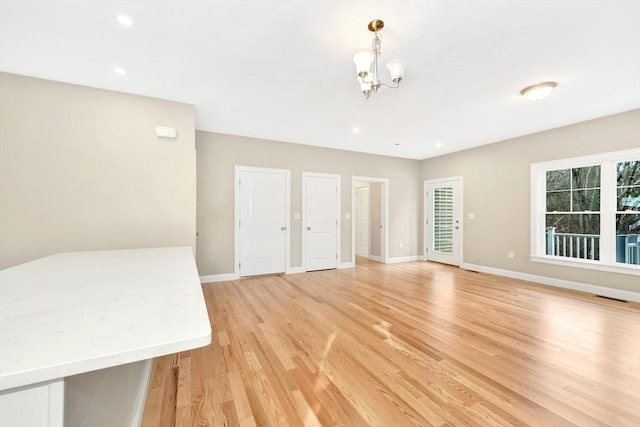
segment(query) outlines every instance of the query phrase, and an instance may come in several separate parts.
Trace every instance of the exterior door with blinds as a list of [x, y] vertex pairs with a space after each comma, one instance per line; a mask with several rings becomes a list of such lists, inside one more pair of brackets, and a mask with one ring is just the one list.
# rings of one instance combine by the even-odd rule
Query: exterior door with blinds
[[440, 180], [425, 181], [425, 243], [425, 258], [430, 261], [434, 261], [459, 266], [461, 261], [462, 225], [462, 178], [452, 178]]

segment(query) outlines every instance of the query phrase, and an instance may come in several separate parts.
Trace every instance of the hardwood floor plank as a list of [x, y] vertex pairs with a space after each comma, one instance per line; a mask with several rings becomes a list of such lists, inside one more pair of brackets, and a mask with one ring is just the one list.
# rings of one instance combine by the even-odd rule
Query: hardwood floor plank
[[640, 426], [640, 304], [607, 300], [590, 295], [424, 262], [385, 265], [360, 259], [355, 269], [323, 271], [293, 275], [261, 277], [202, 285], [215, 339], [211, 346], [155, 360], [143, 426], [372, 426]]
[[191, 393], [192, 387], [192, 374], [191, 351], [179, 353], [178, 360], [178, 376], [176, 398], [176, 418], [175, 427], [190, 427], [192, 424], [192, 397]]

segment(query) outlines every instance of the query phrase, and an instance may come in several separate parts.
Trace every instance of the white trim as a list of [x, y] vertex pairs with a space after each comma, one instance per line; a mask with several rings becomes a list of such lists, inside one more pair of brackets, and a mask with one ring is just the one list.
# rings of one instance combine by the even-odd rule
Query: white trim
[[[379, 262], [386, 263], [388, 258], [389, 250], [388, 241], [389, 243], [389, 179], [387, 178], [352, 176], [351, 193], [352, 194], [351, 201], [351, 262], [354, 266], [356, 253], [355, 243], [356, 235], [355, 230], [356, 226], [355, 221], [354, 209], [356, 202], [356, 181], [372, 183], [383, 183], [381, 191], [382, 192], [381, 197], [383, 205], [382, 213], [383, 217], [382, 220], [383, 230], [382, 255]], [[368, 258], [373, 259], [371, 255]]]
[[627, 291], [594, 285], [547, 277], [496, 268], [464, 263], [460, 267], [464, 269], [469, 270], [522, 280], [538, 283], [555, 287], [574, 290], [597, 295], [629, 301], [640, 302], [640, 292]]
[[388, 264], [398, 263], [409, 262], [417, 261], [422, 259], [422, 256], [416, 255], [414, 256], [410, 256], [398, 257], [388, 258], [387, 261]]
[[136, 405], [133, 416], [131, 424], [132, 427], [140, 427], [142, 424], [144, 409], [150, 383], [153, 363], [153, 359], [148, 359], [143, 361], [143, 371], [142, 376], [141, 385], [138, 389], [136, 400]]
[[305, 267], [291, 267], [287, 273], [285, 274], [295, 274], [304, 273], [306, 272], [304, 268]]
[[201, 284], [207, 283], [211, 283], [225, 281], [235, 280], [239, 279], [239, 275], [236, 273], [227, 273], [225, 274], [220, 274], [212, 275], [200, 276], [200, 280]]
[[532, 262], [536, 262], [578, 268], [610, 272], [623, 274], [640, 275], [640, 265], [617, 263], [615, 265], [607, 264], [597, 261], [559, 257], [544, 255], [531, 255], [530, 258]]
[[291, 239], [290, 235], [291, 221], [291, 171], [287, 169], [282, 169], [255, 167], [235, 165], [234, 170], [234, 274], [240, 278], [240, 273], [238, 265], [240, 257], [240, 246], [239, 242], [240, 236], [239, 226], [240, 204], [240, 189], [239, 187], [240, 173], [244, 171], [249, 172], [282, 173], [285, 175], [285, 208], [286, 212], [285, 219], [285, 269], [284, 273], [288, 273], [290, 269], [290, 253]]
[[351, 261], [353, 262], [343, 262], [338, 265], [338, 269], [343, 269], [354, 268], [355, 266], [355, 262]]
[[306, 234], [305, 232], [307, 216], [306, 207], [306, 179], [310, 177], [333, 178], [337, 179], [337, 197], [336, 216], [337, 220], [336, 231], [336, 267], [337, 269], [342, 256], [341, 253], [341, 230], [342, 226], [341, 217], [341, 175], [336, 174], [309, 172], [302, 171], [302, 219], [301, 224], [302, 242], [302, 246], [301, 250], [302, 254], [302, 267], [300, 267], [303, 271], [307, 271], [306, 254]]
[[382, 263], [383, 262], [381, 257], [379, 256], [369, 254], [367, 258], [370, 260], [371, 260]]

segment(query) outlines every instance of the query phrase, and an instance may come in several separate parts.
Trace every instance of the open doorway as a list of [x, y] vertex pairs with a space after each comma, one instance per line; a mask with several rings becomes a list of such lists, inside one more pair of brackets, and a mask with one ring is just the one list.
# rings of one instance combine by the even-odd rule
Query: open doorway
[[384, 178], [358, 177], [353, 177], [352, 182], [352, 259], [355, 265], [357, 256], [374, 261], [387, 263], [388, 219], [388, 180]]

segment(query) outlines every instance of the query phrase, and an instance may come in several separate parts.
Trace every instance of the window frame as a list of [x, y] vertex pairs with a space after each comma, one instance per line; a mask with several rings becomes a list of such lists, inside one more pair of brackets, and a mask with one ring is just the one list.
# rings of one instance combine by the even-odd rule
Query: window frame
[[[617, 184], [616, 165], [620, 162], [640, 160], [640, 148], [536, 163], [531, 164], [531, 261], [550, 264], [634, 275], [640, 275], [640, 265], [626, 264], [616, 262], [615, 246], [615, 238], [616, 232], [615, 221], [617, 210]], [[547, 171], [591, 166], [600, 165], [600, 243], [600, 261], [556, 256], [546, 254], [545, 228], [546, 206], [546, 175]]]

